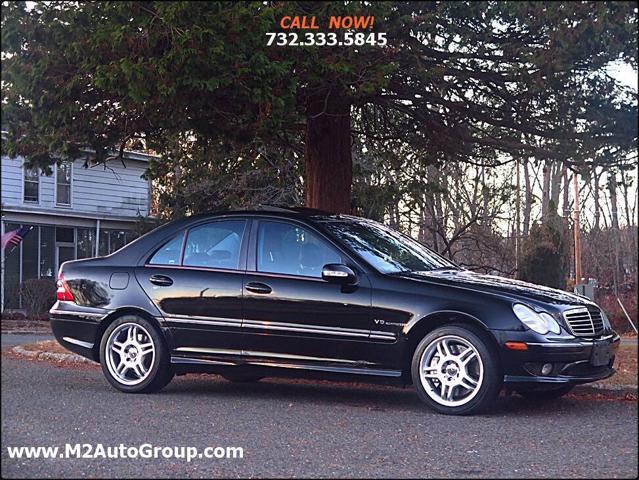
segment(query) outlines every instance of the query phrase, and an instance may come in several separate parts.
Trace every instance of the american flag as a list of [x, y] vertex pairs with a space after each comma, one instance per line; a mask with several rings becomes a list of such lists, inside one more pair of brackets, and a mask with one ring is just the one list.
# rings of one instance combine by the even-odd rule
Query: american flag
[[2, 237], [1, 241], [2, 249], [6, 249], [8, 247], [12, 249], [19, 245], [23, 239], [31, 230], [34, 226], [22, 226], [21, 228], [5, 233]]

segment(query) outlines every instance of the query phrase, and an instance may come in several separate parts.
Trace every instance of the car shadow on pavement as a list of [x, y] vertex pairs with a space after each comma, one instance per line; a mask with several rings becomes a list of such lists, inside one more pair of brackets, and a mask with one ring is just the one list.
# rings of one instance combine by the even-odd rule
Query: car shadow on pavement
[[[103, 379], [95, 365], [85, 367], [75, 367], [76, 372], [83, 371], [83, 375], [69, 378], [65, 388], [82, 392], [113, 396], [114, 401], [135, 403], [155, 399], [161, 404], [168, 397], [174, 402], [223, 398], [237, 401], [273, 401], [297, 405], [319, 405], [351, 407], [383, 412], [399, 411], [438, 415], [421, 402], [412, 386], [402, 387], [380, 384], [270, 377], [254, 383], [234, 383], [212, 374], [191, 374], [175, 377], [171, 383], [158, 393], [132, 395], [118, 392]], [[551, 402], [538, 402], [527, 400], [517, 395], [506, 395], [502, 393], [493, 407], [473, 417], [520, 417], [524, 415], [528, 418], [547, 417], [549, 412], [565, 415], [582, 415], [588, 410], [598, 408], [598, 403], [605, 400], [571, 395]]]
[[[178, 377], [160, 393], [178, 399], [183, 393], [192, 396], [211, 396], [242, 399], [265, 400], [277, 400], [290, 403], [338, 405], [366, 409], [375, 411], [400, 410], [436, 414], [421, 402], [412, 386], [405, 387], [349, 382], [338, 382], [295, 379], [269, 378], [254, 383], [236, 383], [230, 382], [217, 375], [203, 375], [195, 374]], [[538, 416], [547, 416], [549, 410], [574, 410], [574, 405], [578, 400], [570, 397], [549, 402], [534, 402], [515, 395], [506, 395], [502, 392], [494, 406], [490, 409], [477, 416], [520, 416], [524, 414], [530, 417]]]
[[246, 383], [236, 383], [230, 382], [217, 375], [188, 375], [184, 377], [177, 377], [163, 392], [176, 394], [182, 391], [187, 391], [193, 395], [211, 395], [246, 398], [277, 399], [293, 402], [323, 403], [340, 404], [359, 407], [381, 409], [391, 407], [418, 408], [422, 405], [412, 387], [401, 388], [401, 387], [351, 382], [335, 382], [323, 380], [307, 380], [297, 379], [267, 378], [258, 382]]

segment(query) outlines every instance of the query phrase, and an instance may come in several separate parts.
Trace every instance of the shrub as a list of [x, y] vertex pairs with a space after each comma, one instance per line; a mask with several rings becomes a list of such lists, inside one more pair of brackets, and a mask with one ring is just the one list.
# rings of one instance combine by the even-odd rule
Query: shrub
[[557, 216], [553, 216], [545, 219], [543, 223], [534, 225], [531, 229], [530, 234], [523, 246], [523, 250], [518, 275], [519, 279], [546, 286], [562, 289], [566, 288], [566, 281], [568, 266], [568, 249], [566, 239], [566, 227], [563, 219]]
[[55, 280], [42, 278], [40, 279], [30, 279], [25, 281], [21, 284], [20, 291], [23, 307], [26, 311], [28, 318], [38, 318], [46, 315], [47, 311], [52, 307], [56, 300], [56, 289]]

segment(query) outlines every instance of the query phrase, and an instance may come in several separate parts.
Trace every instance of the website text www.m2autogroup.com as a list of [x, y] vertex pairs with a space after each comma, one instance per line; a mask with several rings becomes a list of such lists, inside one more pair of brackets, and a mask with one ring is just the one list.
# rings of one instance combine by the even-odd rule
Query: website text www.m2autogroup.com
[[244, 459], [244, 451], [243, 447], [206, 447], [201, 449], [191, 446], [155, 446], [148, 443], [130, 446], [125, 445], [81, 444], [77, 443], [60, 446], [7, 446], [9, 459], [139, 459], [179, 459], [189, 462], [196, 459]]

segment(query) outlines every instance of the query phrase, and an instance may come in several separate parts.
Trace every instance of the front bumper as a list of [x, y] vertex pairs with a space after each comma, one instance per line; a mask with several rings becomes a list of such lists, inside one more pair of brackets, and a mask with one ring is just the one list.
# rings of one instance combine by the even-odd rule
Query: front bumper
[[[498, 339], [504, 372], [504, 383], [509, 384], [529, 384], [533, 385], [546, 384], [576, 384], [594, 382], [611, 376], [616, 372], [613, 367], [616, 353], [620, 343], [620, 338], [616, 333], [611, 331], [597, 338], [581, 338], [569, 336], [545, 337], [526, 330], [526, 332], [502, 332]], [[506, 342], [526, 343], [526, 350], [513, 350], [506, 347]], [[550, 372], [542, 373], [543, 364], [550, 364], [552, 368]]]

